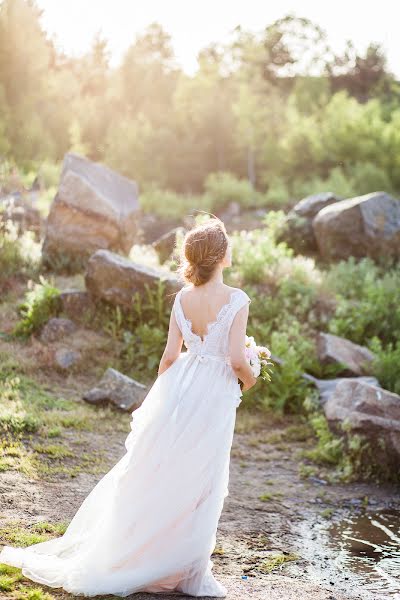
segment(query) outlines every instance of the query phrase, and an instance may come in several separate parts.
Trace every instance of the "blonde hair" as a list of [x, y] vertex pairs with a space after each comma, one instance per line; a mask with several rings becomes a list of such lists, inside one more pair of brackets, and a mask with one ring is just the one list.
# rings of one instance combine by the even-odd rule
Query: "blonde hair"
[[228, 238], [225, 226], [221, 220], [217, 218], [212, 218], [204, 223], [196, 226], [187, 232], [183, 241], [178, 273], [185, 282], [189, 282], [196, 286], [206, 283], [211, 277], [218, 263], [224, 258], [228, 245]]

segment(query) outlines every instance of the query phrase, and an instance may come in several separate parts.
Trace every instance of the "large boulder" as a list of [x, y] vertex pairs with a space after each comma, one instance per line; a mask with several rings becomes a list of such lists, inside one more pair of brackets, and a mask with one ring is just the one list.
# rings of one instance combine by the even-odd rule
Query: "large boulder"
[[364, 347], [356, 344], [346, 339], [331, 334], [323, 333], [319, 333], [317, 339], [317, 354], [320, 362], [325, 365], [335, 364], [336, 365], [342, 365], [342, 370], [336, 374], [346, 376], [360, 376], [369, 373], [373, 359], [374, 361], [374, 355], [371, 351]]
[[313, 220], [313, 227], [320, 253], [325, 259], [346, 259], [350, 256], [361, 257], [368, 256], [375, 259], [381, 256], [400, 258], [400, 201], [384, 192], [380, 191], [335, 203], [320, 210]]
[[312, 376], [308, 374], [303, 374], [303, 377], [317, 388], [319, 393], [319, 401], [322, 407], [325, 404], [335, 391], [338, 384], [344, 380], [347, 381], [363, 382], [378, 387], [380, 387], [378, 380], [374, 377], [370, 376], [364, 376], [348, 378], [341, 378], [343, 377], [328, 379], [319, 379]]
[[374, 453], [382, 455], [386, 466], [390, 463], [400, 467], [400, 396], [365, 382], [352, 379], [342, 379], [324, 405], [325, 414], [330, 424], [335, 428], [344, 421], [352, 432], [363, 434], [368, 438], [374, 449]]
[[58, 191], [51, 206], [48, 218], [43, 250], [44, 263], [54, 266], [60, 261], [64, 264], [70, 260], [72, 264], [79, 259], [85, 259], [98, 249], [104, 248], [128, 253], [134, 242], [137, 230], [137, 220], [139, 208], [138, 191], [136, 183], [100, 164], [74, 154], [70, 153], [65, 155]]
[[286, 218], [285, 229], [281, 235], [280, 240], [285, 241], [292, 247], [298, 251], [313, 251], [317, 250], [317, 245], [312, 224], [314, 217], [325, 207], [340, 201], [343, 199], [332, 192], [321, 192], [305, 198], [298, 202], [288, 214]]
[[154, 286], [160, 281], [164, 282], [167, 297], [176, 293], [182, 286], [176, 276], [133, 262], [126, 258], [106, 250], [98, 250], [88, 261], [85, 279], [87, 289], [94, 298], [98, 298], [127, 309], [131, 309], [133, 293], [137, 292], [144, 293], [147, 285]]

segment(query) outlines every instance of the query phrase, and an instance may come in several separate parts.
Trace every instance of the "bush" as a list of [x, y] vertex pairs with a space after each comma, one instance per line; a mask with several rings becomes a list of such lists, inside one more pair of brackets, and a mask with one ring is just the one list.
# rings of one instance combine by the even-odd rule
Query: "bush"
[[263, 400], [262, 404], [273, 409], [281, 413], [297, 413], [301, 411], [302, 404], [308, 392], [309, 384], [302, 376], [304, 360], [309, 361], [314, 351], [313, 346], [310, 341], [299, 334], [299, 326], [294, 323], [294, 331], [290, 332], [278, 331], [273, 332], [267, 345], [271, 349], [273, 356], [277, 356], [284, 361], [281, 365], [276, 364], [274, 367], [271, 380], [264, 391], [265, 396]]
[[135, 378], [150, 380], [156, 376], [156, 370], [166, 343], [168, 330], [171, 306], [166, 298], [164, 282], [159, 281], [157, 286], [145, 286], [145, 293], [143, 297], [137, 291], [132, 298], [132, 309], [128, 312], [124, 312], [118, 307], [111, 306], [103, 302], [95, 317], [94, 326], [99, 325], [119, 344], [118, 363], [117, 367]]
[[348, 171], [352, 182], [352, 186], [356, 193], [356, 195], [361, 195], [377, 191], [384, 190], [388, 192], [393, 192], [393, 186], [388, 173], [381, 167], [372, 162], [359, 162], [349, 167]]
[[329, 172], [328, 176], [324, 178], [317, 176], [311, 178], [307, 180], [297, 179], [293, 182], [292, 191], [294, 196], [300, 199], [322, 191], [330, 191], [344, 198], [347, 198], [359, 195], [354, 187], [354, 183], [352, 179], [345, 171], [342, 167], [334, 167]]
[[249, 231], [242, 231], [235, 235], [231, 236], [232, 242], [233, 260], [235, 264], [236, 271], [241, 280], [249, 284], [266, 283], [275, 279], [274, 273], [281, 262], [293, 256], [293, 251], [284, 243], [275, 244], [274, 234], [266, 228]]
[[[303, 456], [322, 466], [327, 465], [334, 467], [334, 471], [326, 474], [327, 479], [333, 481], [337, 480], [346, 482], [351, 481], [373, 479], [377, 481], [383, 481], [387, 480], [398, 481], [398, 473], [392, 471], [382, 463], [380, 455], [365, 436], [357, 433], [353, 433], [345, 421], [339, 426], [337, 433], [332, 431], [324, 414], [317, 405], [315, 396], [316, 391], [304, 400], [304, 408], [308, 414], [308, 421], [314, 431], [317, 442], [314, 448], [302, 452]], [[379, 449], [384, 451], [384, 445]]]
[[215, 172], [208, 175], [204, 184], [206, 203], [210, 205], [212, 211], [217, 212], [225, 207], [231, 202], [237, 202], [243, 208], [247, 208], [255, 206], [259, 206], [263, 204], [263, 198], [261, 194], [255, 190], [250, 182], [246, 179], [240, 179], [231, 173], [227, 172]]
[[211, 207], [210, 200], [202, 196], [183, 194], [179, 194], [173, 191], [160, 189], [156, 186], [147, 186], [140, 196], [140, 203], [144, 212], [154, 214], [166, 219], [180, 219], [193, 212], [196, 208], [209, 211]]
[[379, 381], [383, 388], [400, 395], [400, 336], [396, 343], [390, 343], [384, 348], [380, 339], [375, 337], [371, 340], [370, 349], [375, 353], [376, 357], [372, 364], [373, 374]]
[[287, 182], [281, 177], [273, 177], [267, 182], [267, 191], [264, 195], [264, 200], [265, 205], [269, 207], [274, 208], [284, 207], [290, 204], [290, 198], [291, 196]]
[[28, 336], [38, 331], [50, 318], [58, 313], [59, 309], [59, 300], [60, 290], [41, 276], [38, 283], [30, 282], [30, 288], [26, 294], [24, 302], [20, 306], [21, 319], [14, 329], [14, 334], [18, 336]]
[[353, 257], [331, 267], [327, 275], [326, 284], [336, 295], [337, 306], [333, 317], [329, 324], [330, 333], [345, 337], [358, 344], [368, 344], [373, 337], [379, 337], [384, 344], [395, 342], [400, 336], [400, 305], [398, 300], [400, 285], [400, 266], [395, 266], [391, 269], [384, 270], [376, 265], [368, 258], [361, 259], [358, 263]]

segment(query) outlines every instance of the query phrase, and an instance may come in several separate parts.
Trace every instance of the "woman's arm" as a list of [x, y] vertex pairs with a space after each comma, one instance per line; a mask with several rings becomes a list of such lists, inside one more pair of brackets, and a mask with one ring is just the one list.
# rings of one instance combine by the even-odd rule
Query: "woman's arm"
[[231, 326], [229, 341], [229, 354], [232, 368], [239, 379], [243, 382], [243, 386], [242, 390], [246, 391], [255, 385], [257, 379], [253, 374], [245, 355], [245, 348], [246, 332], [249, 310], [249, 304], [245, 304], [236, 314]]
[[174, 310], [172, 309], [170, 318], [168, 336], [166, 346], [160, 361], [158, 372], [159, 376], [173, 364], [180, 354], [183, 342], [183, 337], [176, 321]]

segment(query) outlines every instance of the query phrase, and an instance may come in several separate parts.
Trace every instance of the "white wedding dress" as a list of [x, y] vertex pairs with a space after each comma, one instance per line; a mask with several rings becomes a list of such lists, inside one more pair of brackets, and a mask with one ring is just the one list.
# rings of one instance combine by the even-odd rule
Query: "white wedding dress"
[[36, 582], [52, 587], [61, 587], [72, 594], [89, 596], [110, 594], [125, 596], [137, 592], [179, 592], [194, 596], [225, 597], [228, 590], [213, 577], [211, 555], [215, 547], [217, 526], [228, 491], [230, 453], [237, 409], [243, 393], [228, 358], [228, 335], [235, 313], [251, 299], [243, 290], [235, 289], [231, 294], [230, 301], [222, 307], [216, 320], [208, 326], [208, 333], [203, 340], [192, 331], [191, 324], [185, 317], [180, 300], [182, 289], [175, 297], [173, 308], [187, 351], [181, 353], [177, 360], [155, 380], [141, 406], [132, 413], [131, 430], [125, 441], [126, 452], [116, 465], [99, 481], [80, 506], [63, 536], [24, 548], [5, 546], [0, 554], [0, 562], [21, 568], [23, 575]]

